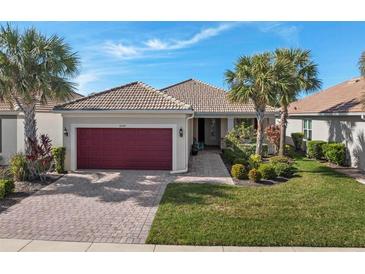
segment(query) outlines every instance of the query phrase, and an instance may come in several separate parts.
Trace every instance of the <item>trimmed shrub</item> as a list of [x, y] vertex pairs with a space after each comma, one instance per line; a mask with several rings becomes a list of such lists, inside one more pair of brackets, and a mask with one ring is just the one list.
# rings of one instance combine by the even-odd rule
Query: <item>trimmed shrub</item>
[[290, 164], [290, 159], [288, 157], [282, 156], [274, 156], [270, 158], [269, 161], [271, 164], [275, 165], [279, 163], [283, 163]]
[[231, 169], [231, 173], [232, 177], [236, 178], [237, 179], [247, 179], [247, 172], [245, 166], [241, 164], [234, 164]]
[[55, 165], [55, 169], [57, 173], [62, 174], [60, 173], [65, 173], [64, 163], [65, 159], [65, 155], [66, 151], [65, 147], [55, 147], [53, 148], [52, 149], [52, 154], [54, 161]]
[[232, 164], [235, 159], [235, 157], [234, 153], [232, 149], [226, 148], [228, 149], [223, 149], [223, 157], [228, 163]]
[[301, 132], [295, 132], [297, 133], [292, 133], [291, 135], [292, 141], [293, 139], [294, 146], [297, 151], [300, 151], [301, 150], [304, 136], [305, 135]]
[[29, 175], [29, 172], [26, 157], [25, 155], [21, 153], [17, 153], [11, 157], [9, 164], [9, 170], [13, 177], [15, 181], [22, 181], [27, 179]]
[[255, 154], [256, 145], [254, 144], [239, 144], [237, 147], [239, 150], [247, 156], [248, 159], [249, 155]]
[[0, 199], [5, 197], [7, 195], [14, 191], [15, 186], [13, 180], [0, 179]]
[[319, 140], [313, 140], [307, 142], [307, 156], [310, 158], [318, 159], [319, 160], [324, 158], [323, 147], [323, 145], [327, 143], [327, 142]]
[[258, 169], [262, 176], [262, 178], [267, 179], [275, 179], [277, 176], [275, 170], [274, 165], [267, 163], [263, 164], [261, 164]]
[[284, 151], [286, 156], [292, 158], [295, 156], [295, 150], [294, 146], [287, 144], [285, 146], [285, 151]]
[[282, 177], [289, 178], [293, 176], [296, 170], [292, 165], [288, 163], [279, 162], [274, 166], [276, 175]]
[[323, 145], [323, 149], [325, 158], [330, 162], [339, 165], [343, 165], [345, 164], [346, 156], [346, 148], [345, 144], [341, 143], [330, 143]]
[[255, 168], [257, 169], [262, 162], [262, 159], [260, 155], [258, 154], [254, 154], [250, 155], [248, 162], [249, 162], [249, 165], [251, 169]]
[[246, 166], [248, 164], [246, 159], [240, 158], [242, 159], [237, 158], [233, 161], [233, 165], [238, 164], [240, 164]]
[[250, 170], [248, 174], [249, 179], [254, 182], [259, 182], [261, 180], [262, 176], [260, 172], [255, 168], [254, 168]]

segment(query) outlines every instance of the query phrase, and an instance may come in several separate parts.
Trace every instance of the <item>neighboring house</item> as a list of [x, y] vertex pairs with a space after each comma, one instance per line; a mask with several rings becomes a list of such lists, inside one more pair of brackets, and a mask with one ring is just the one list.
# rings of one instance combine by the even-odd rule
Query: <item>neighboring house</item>
[[303, 132], [306, 140], [318, 140], [342, 142], [346, 144], [347, 148], [347, 156], [348, 164], [354, 167], [365, 169], [365, 111], [360, 101], [364, 94], [365, 88], [365, 80], [361, 78], [357, 78], [342, 83], [290, 104], [287, 134], [288, 141], [291, 142], [290, 134], [294, 132]]
[[[17, 152], [24, 152], [24, 115], [15, 103], [12, 109], [6, 101], [0, 101], [0, 155], [2, 159], [0, 164], [7, 164], [10, 157]], [[60, 101], [50, 100], [45, 104], [41, 105], [37, 103], [36, 110], [36, 117], [38, 132], [38, 134], [47, 134], [52, 141], [52, 145], [57, 146], [63, 146], [63, 138], [62, 115], [52, 112], [53, 107], [58, 104], [65, 102]], [[71, 100], [83, 97], [82, 95], [76, 93], [72, 93]]]
[[[153, 169], [170, 170], [174, 172], [186, 172], [188, 168], [189, 156], [194, 137], [209, 146], [222, 147], [222, 139], [235, 124], [243, 121], [250, 121], [254, 124], [255, 113], [252, 104], [233, 104], [228, 102], [225, 91], [196, 80], [188, 80], [161, 90], [157, 90], [141, 82], [134, 82], [54, 107], [55, 112], [63, 115], [64, 137], [63, 144], [66, 148], [66, 160], [65, 165], [67, 170], [86, 169]], [[274, 123], [275, 110], [269, 106], [267, 114], [267, 124]]]

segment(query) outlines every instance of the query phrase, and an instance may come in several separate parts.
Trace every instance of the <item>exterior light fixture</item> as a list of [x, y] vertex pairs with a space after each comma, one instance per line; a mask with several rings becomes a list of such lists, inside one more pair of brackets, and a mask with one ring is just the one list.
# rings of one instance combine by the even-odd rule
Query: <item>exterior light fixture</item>
[[64, 128], [63, 132], [65, 136], [68, 136], [69, 134], [66, 128]]
[[181, 127], [179, 130], [179, 136], [182, 137], [183, 137], [183, 129]]

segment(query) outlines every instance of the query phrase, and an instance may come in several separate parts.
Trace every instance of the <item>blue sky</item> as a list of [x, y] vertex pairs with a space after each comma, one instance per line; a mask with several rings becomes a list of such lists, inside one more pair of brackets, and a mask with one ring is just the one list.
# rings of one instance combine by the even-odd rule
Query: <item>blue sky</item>
[[92, 92], [100, 91], [134, 81], [142, 81], [157, 88], [161, 88], [189, 78], [195, 78], [225, 88], [224, 77], [225, 70], [232, 68], [235, 61], [240, 55], [248, 55], [268, 50], [273, 50], [278, 47], [298, 47], [312, 50], [313, 60], [319, 65], [320, 78], [323, 82], [323, 89], [330, 86], [359, 75], [357, 64], [361, 52], [365, 50], [365, 22], [13, 22], [21, 28], [33, 25], [45, 34], [57, 34], [63, 37], [81, 57], [80, 75], [75, 80], [79, 85], [79, 92], [86, 95]]

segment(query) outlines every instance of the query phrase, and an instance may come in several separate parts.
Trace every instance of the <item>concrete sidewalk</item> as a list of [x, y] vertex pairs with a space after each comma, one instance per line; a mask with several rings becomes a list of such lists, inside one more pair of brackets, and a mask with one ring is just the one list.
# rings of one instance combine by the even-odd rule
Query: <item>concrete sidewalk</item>
[[49, 241], [32, 240], [12, 239], [0, 239], [0, 252], [365, 252], [365, 248], [324, 248], [302, 247], [246, 247], [224, 246], [187, 246], [165, 245], [132, 244], [99, 243], [77, 242]]

